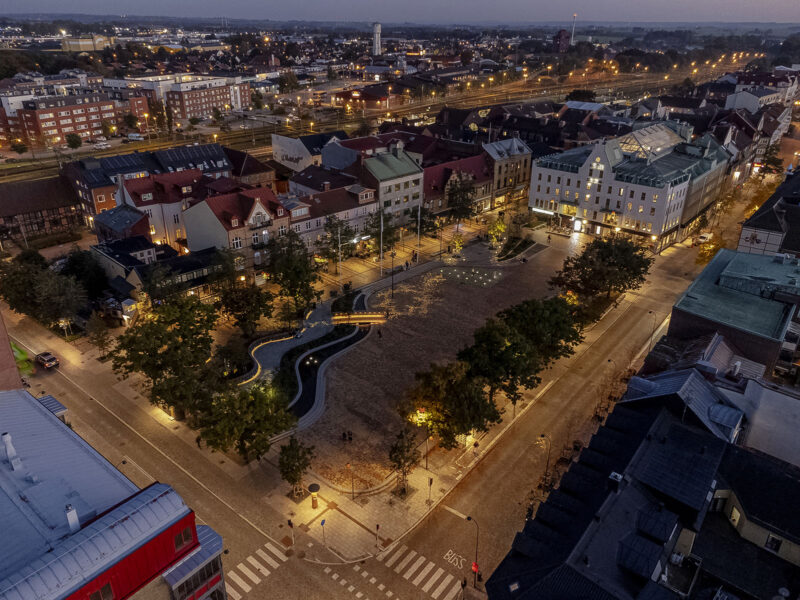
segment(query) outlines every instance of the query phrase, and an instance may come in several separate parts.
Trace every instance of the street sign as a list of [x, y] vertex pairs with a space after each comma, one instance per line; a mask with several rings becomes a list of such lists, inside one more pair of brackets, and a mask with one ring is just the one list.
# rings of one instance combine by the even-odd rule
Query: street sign
[[477, 562], [473, 562], [472, 565], [472, 570], [474, 573], [478, 573], [479, 569], [478, 563]]
[[429, 478], [428, 485], [429, 483], [429, 487], [431, 487], [432, 486], [434, 481], [433, 478]]
[[322, 521], [321, 519], [320, 525], [324, 527], [326, 521], [325, 520], [324, 518]]
[[288, 526], [289, 528], [293, 528], [293, 523], [291, 519], [289, 519], [288, 522]]

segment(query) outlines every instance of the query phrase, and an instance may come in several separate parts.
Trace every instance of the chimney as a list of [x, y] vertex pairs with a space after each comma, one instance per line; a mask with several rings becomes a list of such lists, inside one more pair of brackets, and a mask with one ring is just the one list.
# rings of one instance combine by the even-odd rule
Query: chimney
[[620, 488], [621, 484], [623, 480], [623, 476], [619, 473], [615, 472], [611, 472], [608, 478], [607, 483], [608, 488], [610, 492], [618, 492]]
[[77, 514], [77, 510], [70, 504], [66, 504], [65, 511], [66, 515], [68, 524], [70, 529], [70, 533], [76, 533], [80, 528], [80, 522]]
[[329, 181], [325, 181], [324, 183], [323, 181], [323, 191], [329, 191], [330, 189], [330, 183]]
[[12, 443], [11, 435], [5, 431], [1, 436], [4, 447], [6, 453], [6, 457], [13, 471], [20, 470], [22, 466], [21, 462]]

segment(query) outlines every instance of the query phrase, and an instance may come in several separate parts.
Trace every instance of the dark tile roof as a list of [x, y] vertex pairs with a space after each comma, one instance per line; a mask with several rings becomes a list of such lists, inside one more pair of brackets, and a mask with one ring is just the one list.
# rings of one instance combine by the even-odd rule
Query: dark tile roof
[[226, 147], [222, 147], [231, 165], [232, 176], [241, 177], [254, 174], [275, 172], [270, 166], [248, 153]]
[[338, 130], [333, 132], [313, 134], [299, 137], [298, 139], [312, 155], [319, 155], [323, 147], [334, 137], [340, 140], [347, 140], [348, 136], [346, 132], [342, 130]]
[[291, 177], [291, 181], [297, 184], [319, 191], [324, 191], [324, 185], [326, 182], [330, 184], [330, 189], [352, 185], [357, 182], [357, 178], [340, 170], [315, 165], [311, 165]]
[[95, 218], [95, 223], [116, 232], [122, 233], [134, 226], [139, 221], [146, 218], [145, 214], [137, 209], [126, 204], [118, 206], [109, 210], [99, 213]]
[[155, 248], [155, 244], [143, 236], [139, 235], [107, 242], [104, 245], [108, 248], [116, 252], [131, 254], [133, 253]]
[[47, 178], [6, 183], [0, 184], [0, 217], [10, 217], [47, 210], [78, 205], [78, 199], [65, 176], [56, 176]]

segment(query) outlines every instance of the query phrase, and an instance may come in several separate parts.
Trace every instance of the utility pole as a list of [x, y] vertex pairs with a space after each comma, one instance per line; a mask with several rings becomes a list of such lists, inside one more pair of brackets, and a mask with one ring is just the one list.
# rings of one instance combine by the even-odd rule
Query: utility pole
[[383, 211], [384, 210], [380, 209], [380, 244], [379, 251], [380, 273], [381, 278], [383, 274], [383, 230], [384, 226], [383, 221]]
[[570, 46], [574, 45], [574, 38], [575, 28], [577, 13], [573, 13], [573, 18], [572, 31], [570, 39]]
[[418, 232], [417, 248], [416, 263], [419, 263], [420, 246], [421, 240], [421, 202], [418, 206]]
[[340, 288], [341, 286], [341, 264], [342, 260], [341, 241], [341, 223], [340, 226], [337, 230], [338, 244], [338, 256], [339, 262], [338, 267], [339, 283]]

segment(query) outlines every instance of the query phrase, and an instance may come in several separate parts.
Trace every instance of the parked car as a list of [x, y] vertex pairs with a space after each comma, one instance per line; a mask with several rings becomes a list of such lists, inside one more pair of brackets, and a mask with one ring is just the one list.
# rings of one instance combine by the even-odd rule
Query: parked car
[[102, 136], [97, 136], [95, 139], [95, 141], [100, 142], [106, 142], [107, 140], [107, 138], [106, 137], [101, 135]]
[[144, 138], [145, 139], [143, 135], [139, 133], [131, 133], [129, 134], [128, 135], [128, 139], [132, 141], [144, 141]]
[[698, 238], [698, 242], [701, 243], [705, 243], [711, 241], [713, 237], [713, 233], [711, 232], [705, 232], [707, 233], [702, 233]]
[[100, 142], [95, 145], [96, 150], [97, 149], [110, 149], [111, 145], [107, 142]]
[[121, 140], [122, 145], [123, 144], [127, 144], [132, 142], [129, 139], [125, 138]]
[[43, 352], [36, 355], [35, 358], [36, 363], [40, 365], [46, 369], [50, 369], [56, 367], [60, 365], [59, 359], [49, 352]]

